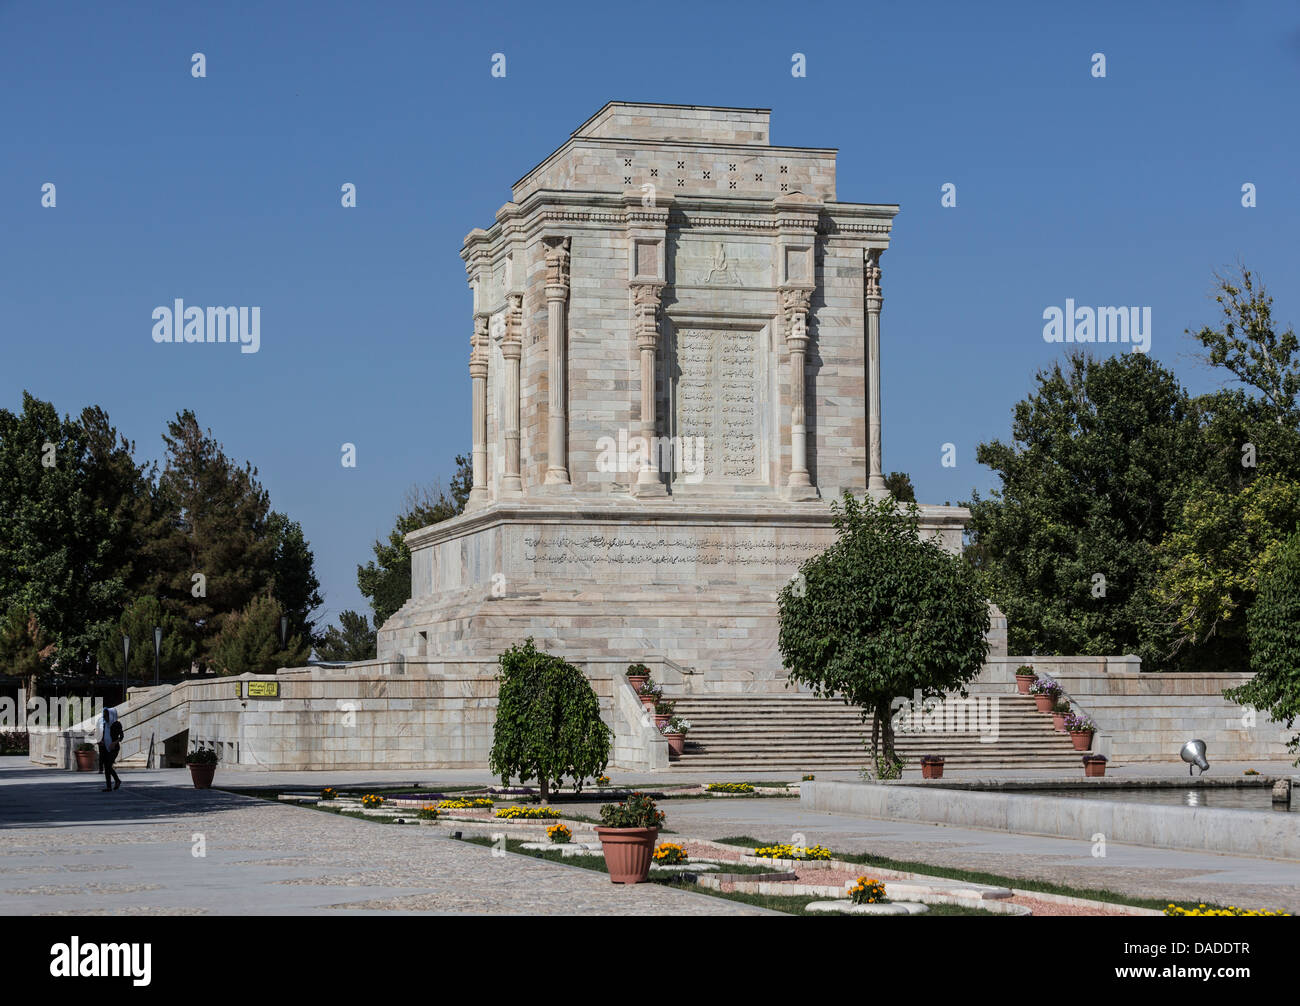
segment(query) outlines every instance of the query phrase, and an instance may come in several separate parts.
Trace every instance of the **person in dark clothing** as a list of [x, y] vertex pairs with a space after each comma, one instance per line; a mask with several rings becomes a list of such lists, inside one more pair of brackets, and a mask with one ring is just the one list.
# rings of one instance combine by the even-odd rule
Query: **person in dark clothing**
[[115, 709], [110, 708], [104, 710], [102, 722], [102, 735], [99, 746], [99, 755], [105, 778], [105, 793], [120, 787], [121, 780], [113, 766], [120, 749], [124, 732]]

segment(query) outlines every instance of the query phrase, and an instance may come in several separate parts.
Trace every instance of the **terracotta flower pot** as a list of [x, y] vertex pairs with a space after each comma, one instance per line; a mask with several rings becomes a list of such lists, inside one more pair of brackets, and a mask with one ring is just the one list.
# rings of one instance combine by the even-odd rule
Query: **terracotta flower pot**
[[1036, 676], [1015, 676], [1016, 683], [1019, 694], [1029, 694], [1029, 688], [1036, 679]]
[[645, 684], [649, 679], [649, 675], [627, 675], [627, 680], [634, 690], [635, 691], [639, 690], [641, 686]]
[[1037, 711], [1044, 713], [1051, 713], [1056, 700], [1054, 696], [1043, 694], [1033, 696], [1037, 707]]
[[1065, 721], [1066, 713], [1057, 713], [1053, 712], [1053, 725], [1056, 732], [1065, 733]]
[[595, 831], [601, 843], [611, 882], [617, 884], [635, 884], [643, 882], [647, 879], [658, 834], [658, 828], [619, 828], [595, 827]]
[[216, 764], [189, 764], [188, 767], [191, 773], [193, 783], [196, 789], [206, 789], [211, 787], [216, 769]]
[[79, 772], [84, 772], [95, 771], [96, 765], [96, 754], [94, 750], [74, 750], [76, 769]]
[[921, 764], [922, 776], [926, 779], [937, 779], [942, 778], [943, 774], [944, 764], [942, 760], [934, 762], [927, 762], [923, 761]]
[[662, 730], [663, 726], [670, 722], [672, 718], [672, 714], [663, 714], [655, 713], [654, 716], [656, 729]]
[[669, 747], [670, 758], [679, 758], [684, 753], [685, 733], [665, 733], [664, 735]]
[[653, 695], [640, 695], [639, 697], [645, 709], [652, 713], [657, 702], [657, 697]]
[[1092, 732], [1073, 732], [1070, 736], [1075, 750], [1080, 751], [1085, 751], [1090, 750], [1093, 735]]
[[1105, 773], [1106, 763], [1104, 760], [1096, 759], [1089, 759], [1084, 762], [1085, 777], [1104, 777]]

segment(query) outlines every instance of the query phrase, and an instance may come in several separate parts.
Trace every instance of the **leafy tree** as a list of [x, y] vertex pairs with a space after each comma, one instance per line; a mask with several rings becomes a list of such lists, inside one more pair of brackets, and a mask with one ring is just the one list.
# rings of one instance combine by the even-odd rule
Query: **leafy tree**
[[307, 639], [313, 636], [313, 612], [324, 603], [319, 592], [320, 584], [314, 572], [314, 555], [304, 537], [301, 525], [280, 512], [271, 512], [267, 522], [267, 531], [275, 546], [271, 562], [271, 587], [273, 596], [281, 603], [289, 617], [291, 633]]
[[366, 615], [345, 609], [339, 616], [340, 628], [329, 626], [316, 642], [316, 655], [318, 659], [331, 662], [340, 661], [346, 662], [373, 659], [376, 655], [376, 630], [370, 626]]
[[57, 649], [40, 625], [36, 616], [16, 605], [11, 607], [0, 624], [0, 669], [6, 674], [20, 678], [28, 699], [36, 697], [40, 683], [49, 675], [50, 666]]
[[1091, 655], [1137, 652], [1148, 668], [1164, 664], [1169, 649], [1168, 626], [1152, 590], [1157, 573], [1155, 553], [1190, 491], [1189, 473], [1197, 471], [1205, 454], [1191, 402], [1173, 375], [1145, 354], [1132, 353], [1100, 359], [1078, 352], [1037, 375], [1037, 392], [1015, 406], [1012, 443], [982, 443], [976, 459], [999, 473], [1003, 485], [986, 500], [974, 495], [970, 533], [977, 550], [982, 585], [1008, 617], [1010, 652]]
[[158, 487], [164, 517], [145, 549], [156, 575], [151, 593], [162, 598], [165, 606], [193, 627], [202, 663], [214, 661], [216, 639], [227, 620], [273, 586], [277, 541], [269, 521], [269, 497], [257, 479], [257, 470], [247, 463], [241, 466], [229, 458], [210, 432], [203, 433], [193, 413], [186, 409], [171, 422], [163, 438], [168, 453]]
[[147, 574], [136, 558], [152, 517], [150, 472], [133, 460], [134, 445], [118, 434], [101, 408], [86, 408], [77, 419], [59, 417], [53, 406], [24, 392], [21, 414], [0, 409], [0, 512], [6, 516], [0, 523], [0, 611], [16, 605], [37, 620], [57, 651], [56, 671], [62, 675], [91, 671], [97, 647], [131, 597], [143, 587]]
[[885, 487], [899, 503], [917, 502], [911, 476], [904, 472], [891, 472], [884, 477]]
[[274, 597], [264, 594], [253, 598], [243, 610], [232, 613], [224, 619], [222, 629], [213, 642], [211, 664], [219, 675], [236, 675], [245, 673], [271, 674], [281, 667], [298, 666], [305, 663], [310, 653], [310, 642], [299, 635], [290, 635], [282, 648], [280, 641], [280, 618], [286, 611]]
[[1300, 341], [1292, 328], [1278, 335], [1271, 316], [1272, 298], [1252, 273], [1243, 266], [1239, 281], [1216, 275], [1217, 290], [1215, 300], [1220, 305], [1223, 318], [1219, 328], [1203, 327], [1193, 335], [1206, 351], [1205, 359], [1210, 365], [1227, 369], [1239, 380], [1259, 392], [1266, 407], [1277, 425], [1295, 428], [1300, 421], [1297, 397], [1300, 393]]
[[375, 559], [357, 568], [358, 585], [362, 594], [370, 599], [376, 628], [381, 627], [411, 596], [411, 555], [403, 536], [413, 531], [457, 516], [463, 512], [472, 486], [472, 466], [466, 457], [459, 455], [455, 458], [458, 469], [451, 481], [449, 495], [436, 484], [423, 490], [410, 490], [387, 542], [375, 541], [373, 548]]
[[783, 588], [778, 599], [780, 622], [778, 644], [790, 680], [810, 686], [818, 695], [837, 697], [872, 717], [872, 756], [878, 768], [884, 763], [896, 763], [890, 701], [920, 691], [925, 698], [961, 689], [977, 675], [988, 653], [989, 611], [972, 567], [933, 541], [920, 539], [916, 505], [902, 506], [889, 499], [859, 502], [846, 493], [842, 501], [832, 505], [837, 542], [800, 566], [800, 575]]
[[[1260, 580], [1259, 593], [1247, 616], [1247, 626], [1254, 677], [1244, 685], [1225, 691], [1224, 695], [1232, 701], [1267, 710], [1272, 719], [1291, 729], [1300, 714], [1300, 532], [1290, 536], [1276, 553], [1274, 559]], [[1300, 732], [1289, 741], [1290, 751], [1300, 750]]]
[[579, 791], [584, 779], [602, 774], [608, 763], [611, 742], [609, 729], [600, 718], [599, 700], [582, 671], [559, 657], [537, 650], [531, 637], [521, 646], [514, 646], [499, 656], [498, 703], [489, 767], [507, 783], [513, 775], [525, 783], [538, 779], [543, 800], [549, 800], [551, 786], [558, 787], [565, 776], [570, 776]]
[[1156, 597], [1170, 612], [1177, 631], [1173, 652], [1192, 647], [1191, 661], [1208, 669], [1219, 669], [1240, 659], [1247, 651], [1246, 613], [1254, 600], [1260, 576], [1281, 549], [1284, 539], [1300, 525], [1300, 484], [1280, 476], [1263, 474], [1236, 493], [1202, 485], [1196, 488], [1183, 507], [1176, 526], [1159, 546], [1160, 578], [1155, 587]]
[[140, 679], [151, 679], [154, 668], [154, 627], [159, 626], [163, 630], [159, 661], [160, 675], [166, 678], [189, 672], [197, 652], [190, 626], [178, 617], [165, 610], [157, 598], [146, 596], [136, 599], [122, 615], [118, 623], [100, 644], [98, 660], [102, 671], [120, 674], [123, 660], [122, 635], [130, 638], [128, 676]]

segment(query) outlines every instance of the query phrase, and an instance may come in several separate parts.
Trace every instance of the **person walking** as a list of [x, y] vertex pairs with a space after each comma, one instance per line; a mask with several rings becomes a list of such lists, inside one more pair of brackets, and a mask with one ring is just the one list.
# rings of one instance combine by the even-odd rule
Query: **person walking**
[[120, 787], [121, 780], [113, 766], [114, 762], [120, 751], [124, 731], [115, 708], [105, 708], [101, 724], [102, 735], [99, 744], [100, 761], [104, 772], [106, 785], [103, 792], [108, 792]]

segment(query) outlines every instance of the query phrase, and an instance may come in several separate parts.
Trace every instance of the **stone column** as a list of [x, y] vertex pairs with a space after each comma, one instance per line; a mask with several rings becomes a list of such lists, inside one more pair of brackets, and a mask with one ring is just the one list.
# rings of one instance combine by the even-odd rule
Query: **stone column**
[[522, 351], [523, 294], [510, 292], [507, 297], [506, 327], [501, 343], [501, 348], [505, 363], [503, 433], [504, 445], [504, 475], [502, 481], [502, 494], [522, 495], [522, 486], [520, 474], [520, 363]]
[[469, 367], [472, 385], [472, 472], [473, 484], [466, 507], [478, 507], [486, 504], [489, 499], [486, 453], [487, 431], [486, 387], [487, 383], [489, 351], [488, 336], [488, 318], [486, 314], [478, 313], [474, 317], [475, 330], [471, 342], [471, 351]]
[[804, 288], [785, 288], [782, 293], [786, 344], [790, 355], [791, 445], [791, 468], [787, 483], [789, 496], [793, 499], [814, 499], [817, 495], [810, 478], [807, 466], [807, 446], [805, 365], [808, 336], [807, 324], [812, 291]]
[[568, 437], [566, 396], [567, 378], [567, 334], [565, 310], [569, 289], [569, 275], [570, 237], [547, 240], [546, 254], [546, 293], [548, 308], [549, 411], [548, 416], [548, 466], [545, 478], [545, 485], [571, 485], [567, 461], [567, 441]]
[[880, 249], [868, 249], [865, 253], [864, 279], [867, 328], [869, 416], [868, 420], [869, 466], [868, 492], [876, 497], [887, 494], [882, 468], [881, 352], [880, 347], [880, 315], [883, 298], [881, 288]]
[[635, 335], [640, 358], [641, 425], [640, 434], [646, 445], [646, 454], [632, 491], [637, 497], [666, 496], [668, 492], [660, 479], [657, 454], [653, 447], [657, 435], [656, 414], [655, 360], [659, 341], [659, 312], [663, 283], [638, 283], [633, 286]]

